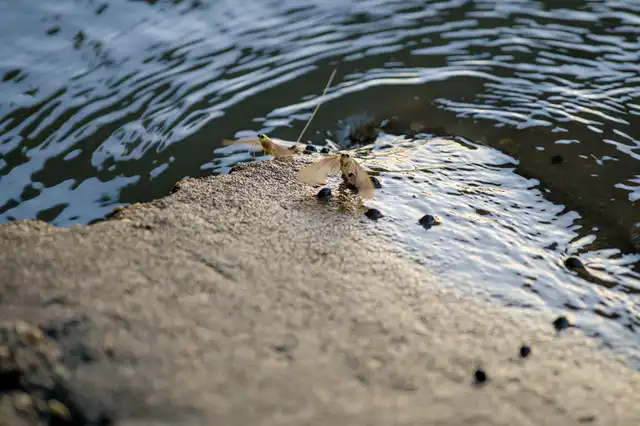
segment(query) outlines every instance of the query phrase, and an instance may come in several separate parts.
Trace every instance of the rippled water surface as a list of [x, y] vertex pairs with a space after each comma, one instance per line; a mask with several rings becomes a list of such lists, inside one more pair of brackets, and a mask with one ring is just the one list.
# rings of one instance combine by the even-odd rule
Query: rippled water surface
[[[235, 162], [252, 160], [245, 150], [219, 149], [222, 138], [252, 136], [261, 131], [286, 141], [296, 139], [315, 105], [324, 102], [305, 138], [321, 146], [329, 139], [340, 145], [358, 123], [391, 119], [364, 163], [380, 171], [386, 186], [373, 203], [389, 212], [387, 233], [424, 256], [430, 268], [453, 281], [468, 281], [471, 287], [518, 305], [578, 310], [584, 327], [615, 345], [637, 346], [639, 277], [631, 231], [640, 217], [640, 2], [629, 0], [451, 0], [447, 1], [229, 0], [112, 0], [0, 0], [0, 222], [37, 217], [63, 226], [100, 220], [116, 206], [164, 196], [179, 178], [227, 172]], [[424, 210], [443, 217], [443, 225], [417, 235], [408, 228]], [[586, 279], [568, 271], [561, 264], [567, 255], [580, 255], [594, 274]], [[319, 96], [333, 67], [339, 70], [326, 97]], [[416, 141], [402, 136], [422, 129], [427, 133]], [[458, 143], [432, 137], [439, 135], [455, 136]]]
[[[546, 190], [537, 179], [523, 178], [514, 172], [519, 161], [492, 148], [465, 141], [459, 142], [444, 139], [412, 140], [386, 135], [376, 142], [372, 151], [365, 156], [362, 164], [377, 174], [382, 186], [367, 206], [378, 208], [385, 216], [375, 226], [392, 241], [409, 248], [408, 257], [429, 267], [443, 283], [449, 283], [454, 291], [498, 298], [508, 305], [557, 311], [577, 312], [579, 326], [593, 335], [599, 337], [608, 345], [624, 351], [640, 368], [640, 340], [634, 332], [640, 328], [640, 274], [632, 269], [640, 259], [640, 254], [625, 255], [614, 249], [599, 249], [591, 246], [595, 239], [591, 228], [585, 227], [580, 214], [545, 199]], [[442, 220], [439, 225], [424, 230], [418, 220], [425, 214], [430, 214]], [[571, 271], [563, 265], [569, 256], [579, 257], [585, 265], [585, 270]], [[377, 148], [390, 145], [394, 148]]]

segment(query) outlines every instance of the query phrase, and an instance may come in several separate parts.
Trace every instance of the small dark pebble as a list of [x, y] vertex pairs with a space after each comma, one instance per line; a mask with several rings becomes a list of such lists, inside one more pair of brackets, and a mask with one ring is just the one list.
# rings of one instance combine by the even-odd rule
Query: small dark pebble
[[575, 257], [568, 257], [564, 262], [565, 266], [569, 269], [571, 270], [581, 268], [579, 269], [584, 269], [584, 265], [581, 260]]
[[477, 369], [474, 374], [475, 382], [477, 384], [481, 384], [487, 381], [487, 374], [481, 369]]
[[436, 221], [434, 216], [428, 214], [423, 216], [423, 217], [419, 219], [419, 224], [422, 225], [425, 229], [429, 229], [436, 224]]
[[330, 149], [327, 147], [323, 147], [320, 152], [322, 153], [326, 153], [325, 154], [330, 152]]
[[555, 165], [559, 164], [561, 164], [564, 162], [564, 158], [563, 157], [559, 155], [554, 155], [556, 156], [551, 157], [551, 164]]
[[554, 328], [558, 331], [561, 331], [570, 327], [573, 325], [571, 321], [565, 316], [563, 315], [564, 316], [560, 316], [554, 320], [553, 324]]
[[382, 213], [377, 209], [373, 208], [371, 208], [365, 212], [365, 215], [370, 219], [375, 221], [376, 220], [383, 217]]
[[311, 145], [306, 145], [305, 151], [310, 152], [318, 152], [317, 148], [315, 146]]
[[370, 178], [372, 183], [374, 187], [374, 188], [378, 189], [382, 188], [382, 186], [378, 178], [371, 176]]
[[322, 188], [317, 194], [316, 196], [319, 200], [324, 201], [325, 201], [331, 198], [332, 197], [332, 193], [330, 189], [328, 188]]
[[520, 357], [525, 358], [529, 356], [531, 352], [531, 348], [529, 346], [525, 345], [524, 345], [520, 347]]

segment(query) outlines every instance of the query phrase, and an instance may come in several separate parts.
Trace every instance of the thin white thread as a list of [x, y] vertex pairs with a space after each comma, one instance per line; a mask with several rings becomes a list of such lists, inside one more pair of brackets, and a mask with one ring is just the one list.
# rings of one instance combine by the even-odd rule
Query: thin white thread
[[[299, 143], [302, 137], [306, 131], [318, 110], [323, 103], [323, 101], [321, 101], [316, 107], [313, 112], [302, 131], [297, 140], [296, 143]], [[324, 97], [334, 78], [336, 73], [337, 69], [334, 69], [324, 90], [322, 94], [322, 97]]]

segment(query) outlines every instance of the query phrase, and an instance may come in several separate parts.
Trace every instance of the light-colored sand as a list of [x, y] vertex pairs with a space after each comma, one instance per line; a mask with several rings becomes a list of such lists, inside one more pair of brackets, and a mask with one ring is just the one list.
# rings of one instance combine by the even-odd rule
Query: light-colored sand
[[[570, 425], [575, 424], [640, 425], [640, 375], [601, 351], [574, 329], [556, 336], [551, 316], [493, 307], [483, 302], [456, 298], [446, 291], [457, 283], [440, 282], [418, 266], [403, 261], [374, 233], [378, 225], [362, 216], [333, 211], [315, 200], [315, 189], [295, 183], [295, 172], [303, 164], [298, 160], [281, 163], [276, 161], [250, 165], [225, 176], [182, 181], [176, 193], [153, 203], [128, 207], [114, 219], [85, 228], [57, 229], [36, 221], [0, 226], [0, 320], [23, 320], [64, 330], [58, 342], [73, 372], [72, 381], [87, 401], [116, 416], [118, 424], [287, 425]], [[473, 372], [481, 364], [490, 378], [483, 386], [473, 386]], [[522, 341], [532, 345], [532, 355], [523, 361], [517, 358]]]

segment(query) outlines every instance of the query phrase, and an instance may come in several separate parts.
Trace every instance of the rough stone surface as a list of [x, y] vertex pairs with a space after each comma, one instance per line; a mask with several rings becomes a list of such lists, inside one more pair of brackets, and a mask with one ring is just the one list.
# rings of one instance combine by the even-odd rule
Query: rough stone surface
[[[601, 352], [575, 328], [556, 335], [550, 314], [493, 307], [485, 302], [457, 297], [447, 292], [455, 283], [441, 283], [421, 267], [403, 260], [374, 232], [378, 225], [358, 213], [316, 201], [317, 189], [295, 183], [295, 173], [303, 164], [298, 159], [241, 166], [228, 175], [180, 182], [175, 192], [162, 200], [122, 209], [111, 220], [86, 227], [59, 229], [40, 222], [18, 222], [0, 226], [0, 320], [12, 324], [24, 320], [43, 329], [45, 344], [55, 344], [60, 353], [55, 362], [64, 366], [64, 385], [44, 381], [44, 386], [53, 386], [77, 424], [168, 425], [509, 425], [640, 425], [639, 375], [609, 354]], [[35, 389], [19, 384], [0, 393], [0, 416], [14, 424], [36, 424], [34, 418], [13, 408], [22, 395], [37, 396]], [[523, 361], [516, 354], [523, 340], [536, 348], [536, 356]], [[474, 372], [480, 367], [490, 378], [482, 387], [474, 386]], [[18, 342], [0, 342], [14, 350]]]

